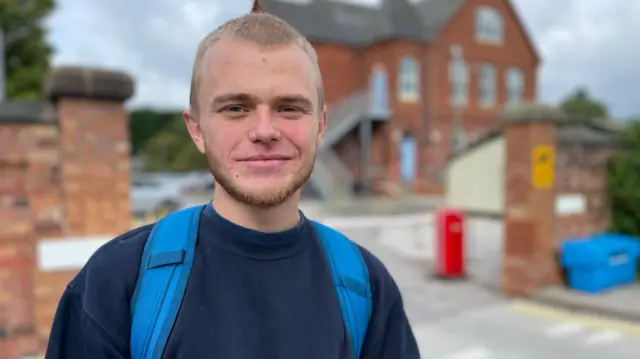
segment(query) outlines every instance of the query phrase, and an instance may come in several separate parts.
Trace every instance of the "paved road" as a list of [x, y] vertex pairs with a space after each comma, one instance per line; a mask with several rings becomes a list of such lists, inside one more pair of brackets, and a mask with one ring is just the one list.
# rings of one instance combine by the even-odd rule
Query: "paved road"
[[[640, 350], [640, 326], [599, 318], [583, 316], [527, 303], [508, 300], [474, 281], [447, 282], [434, 279], [427, 256], [411, 255], [408, 250], [395, 248], [390, 242], [400, 241], [409, 234], [380, 235], [380, 231], [352, 221], [351, 226], [344, 224], [342, 230], [356, 241], [371, 251], [383, 261], [398, 284], [403, 294], [406, 308], [421, 348], [422, 358], [431, 359], [636, 359]], [[479, 267], [496, 265], [485, 261], [494, 262], [495, 257], [479, 258]]]
[[572, 359], [628, 359], [637, 358], [640, 351], [640, 326], [627, 325], [598, 319], [586, 320], [568, 313], [558, 312], [555, 317], [540, 316], [534, 309], [528, 313], [511, 304], [500, 303], [495, 305], [462, 313], [460, 315], [429, 323], [414, 324], [414, 330], [419, 343], [423, 359]]

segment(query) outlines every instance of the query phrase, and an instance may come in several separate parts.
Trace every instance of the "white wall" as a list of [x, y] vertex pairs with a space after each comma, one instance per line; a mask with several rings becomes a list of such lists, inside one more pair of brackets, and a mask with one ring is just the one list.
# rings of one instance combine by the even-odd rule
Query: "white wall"
[[445, 205], [465, 210], [495, 213], [502, 213], [504, 209], [505, 183], [505, 159], [506, 155], [505, 140], [503, 136], [498, 136], [454, 158], [449, 164], [446, 175]]

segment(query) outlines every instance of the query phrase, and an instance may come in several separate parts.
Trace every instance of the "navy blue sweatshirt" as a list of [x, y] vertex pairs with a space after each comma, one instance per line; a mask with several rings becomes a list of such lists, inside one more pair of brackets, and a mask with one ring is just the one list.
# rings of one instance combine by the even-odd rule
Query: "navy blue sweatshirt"
[[[353, 359], [350, 342], [345, 331], [328, 264], [311, 222], [303, 217], [297, 227], [278, 233], [264, 233], [243, 228], [225, 219], [208, 206], [202, 216], [192, 270], [182, 305], [162, 358], [208, 359], [213, 358], [238, 359]], [[49, 338], [46, 359], [129, 359], [130, 319], [129, 305], [135, 286], [144, 245], [153, 225], [148, 225], [119, 236], [99, 249], [67, 287], [60, 301]], [[361, 359], [419, 359], [418, 348], [405, 312], [399, 289], [382, 263], [368, 251], [360, 247], [370, 273], [373, 298], [373, 311]]]

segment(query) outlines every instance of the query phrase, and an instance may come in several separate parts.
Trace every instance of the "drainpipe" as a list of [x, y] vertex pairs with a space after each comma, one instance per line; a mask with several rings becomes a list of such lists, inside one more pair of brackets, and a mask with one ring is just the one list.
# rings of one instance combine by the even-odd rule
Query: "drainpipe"
[[[424, 151], [422, 151], [423, 146], [428, 148], [432, 146], [431, 139], [431, 134], [432, 128], [427, 109], [428, 109], [427, 103], [431, 95], [429, 83], [430, 77], [427, 72], [429, 69], [427, 56], [421, 56], [420, 81], [420, 85], [419, 92], [421, 100], [420, 103], [420, 115], [422, 122], [423, 133], [422, 134], [421, 143], [417, 146], [419, 150], [418, 156], [419, 164], [418, 168], [425, 168], [421, 170], [420, 177], [424, 180], [425, 174], [428, 179], [429, 166], [427, 165], [423, 167], [427, 162], [425, 158], [422, 158]], [[428, 52], [430, 50], [424, 50]]]
[[360, 142], [361, 152], [361, 168], [360, 172], [361, 178], [361, 189], [363, 193], [368, 193], [370, 186], [370, 182], [371, 178], [370, 173], [370, 165], [372, 141], [372, 122], [369, 118], [365, 120], [360, 122], [359, 127]]

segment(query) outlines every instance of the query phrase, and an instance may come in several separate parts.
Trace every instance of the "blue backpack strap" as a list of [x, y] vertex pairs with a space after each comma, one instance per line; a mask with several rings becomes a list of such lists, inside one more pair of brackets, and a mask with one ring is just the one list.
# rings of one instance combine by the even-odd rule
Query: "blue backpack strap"
[[336, 293], [340, 306], [346, 330], [351, 340], [355, 359], [359, 358], [365, 338], [371, 315], [372, 305], [369, 271], [360, 251], [356, 244], [339, 232], [322, 224], [314, 221], [314, 225], [330, 266]]
[[161, 219], [155, 224], [145, 245], [136, 286], [131, 304], [131, 312], [132, 322], [130, 344], [131, 359], [160, 359], [167, 341], [183, 299], [184, 294], [192, 266], [198, 230], [200, 215], [205, 206], [197, 206], [175, 212]]

